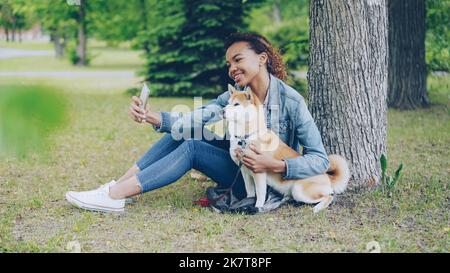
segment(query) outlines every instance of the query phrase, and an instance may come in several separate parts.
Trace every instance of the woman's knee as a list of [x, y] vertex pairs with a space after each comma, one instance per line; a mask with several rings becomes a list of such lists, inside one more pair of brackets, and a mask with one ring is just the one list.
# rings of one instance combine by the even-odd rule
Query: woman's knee
[[203, 142], [200, 140], [195, 139], [189, 138], [191, 139], [186, 139], [182, 145], [184, 145], [188, 150], [189, 148], [189, 151], [193, 153], [196, 149], [199, 144], [199, 142]]
[[204, 142], [201, 140], [190, 138], [191, 139], [186, 139], [182, 145], [191, 158], [195, 168], [196, 160], [198, 156], [202, 157], [207, 156], [203, 153], [205, 153], [205, 149], [204, 149], [208, 144]]

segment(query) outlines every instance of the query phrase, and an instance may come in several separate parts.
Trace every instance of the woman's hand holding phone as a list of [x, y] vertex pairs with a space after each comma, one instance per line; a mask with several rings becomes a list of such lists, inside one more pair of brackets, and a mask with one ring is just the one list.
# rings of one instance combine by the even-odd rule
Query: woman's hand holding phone
[[142, 104], [142, 100], [138, 97], [137, 96], [133, 96], [129, 112], [130, 115], [133, 120], [138, 123], [142, 123], [146, 122], [154, 125], [159, 126], [161, 122], [159, 114], [152, 111], [150, 111], [150, 109], [148, 105], [144, 108], [146, 109], [141, 108]]

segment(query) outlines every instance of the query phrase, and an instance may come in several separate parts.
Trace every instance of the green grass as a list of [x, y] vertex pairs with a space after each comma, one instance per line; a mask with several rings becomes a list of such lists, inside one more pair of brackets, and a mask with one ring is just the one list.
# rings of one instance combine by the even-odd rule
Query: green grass
[[[59, 59], [54, 57], [44, 56], [38, 56], [22, 58], [4, 59], [0, 61], [0, 71], [6, 72], [19, 71], [90, 71], [94, 70], [109, 71], [127, 70], [136, 71], [142, 67], [143, 62], [139, 51], [133, 51], [128, 49], [126, 45], [117, 48], [109, 47], [103, 43], [97, 42], [88, 43], [88, 52], [92, 57], [91, 65], [87, 67], [78, 67], [71, 65], [67, 57]], [[54, 50], [51, 43], [36, 42], [32, 43], [12, 43], [0, 42], [0, 48], [5, 47], [25, 49], [44, 50]]]
[[[394, 191], [394, 198], [387, 198], [378, 191], [339, 196], [336, 204], [317, 215], [313, 214], [311, 206], [286, 206], [267, 214], [255, 216], [220, 214], [192, 205], [192, 200], [202, 197], [205, 189], [211, 182], [194, 181], [187, 175], [167, 187], [139, 196], [136, 203], [127, 206], [124, 214], [101, 214], [82, 211], [71, 206], [64, 200], [64, 193], [69, 190], [88, 190], [120, 176], [161, 136], [148, 126], [136, 124], [127, 115], [130, 99], [123, 94], [124, 90], [137, 84], [139, 79], [104, 78], [100, 79], [23, 79], [21, 84], [50, 86], [62, 93], [68, 102], [67, 125], [51, 136], [47, 153], [41, 155], [33, 154], [22, 160], [7, 158], [0, 160], [0, 251], [23, 252], [65, 252], [67, 243], [78, 240], [84, 252], [323, 252], [364, 252], [368, 242], [374, 240], [380, 243], [382, 252], [448, 252], [450, 231], [448, 218], [449, 172], [450, 117], [448, 109], [450, 78], [429, 78], [431, 108], [414, 111], [389, 110], [388, 147], [388, 159], [390, 168], [404, 162], [404, 174]], [[190, 98], [152, 98], [150, 104], [156, 110], [171, 110], [176, 104], [194, 104]], [[0, 85], [17, 85], [15, 79], [2, 78]]]
[[53, 50], [53, 46], [52, 43], [48, 42], [39, 41], [13, 42], [7, 42], [1, 39], [0, 44], [0, 48], [11, 48], [29, 50]]

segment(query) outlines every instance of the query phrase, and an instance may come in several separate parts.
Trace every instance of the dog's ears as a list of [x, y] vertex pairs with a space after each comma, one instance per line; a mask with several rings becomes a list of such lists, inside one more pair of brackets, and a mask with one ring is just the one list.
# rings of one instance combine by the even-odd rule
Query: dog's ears
[[230, 84], [228, 84], [228, 91], [232, 94], [234, 94], [236, 91], [236, 89]]
[[252, 100], [253, 93], [250, 87], [247, 86], [244, 91], [246, 94], [247, 101], [248, 100]]
[[[252, 100], [253, 93], [250, 87], [247, 86], [244, 90], [245, 95], [247, 100]], [[228, 84], [228, 90], [232, 95], [236, 93], [237, 92], [239, 92], [230, 84]]]

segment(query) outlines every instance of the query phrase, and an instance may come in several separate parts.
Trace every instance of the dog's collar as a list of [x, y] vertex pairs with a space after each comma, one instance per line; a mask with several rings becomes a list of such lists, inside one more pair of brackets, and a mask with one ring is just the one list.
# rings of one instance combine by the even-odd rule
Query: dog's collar
[[248, 138], [253, 135], [258, 133], [258, 131], [255, 131], [255, 132], [248, 134], [247, 134], [242, 137], [238, 136], [234, 136], [237, 140], [238, 138], [238, 145], [242, 147], [241, 148], [245, 149], [246, 147]]

